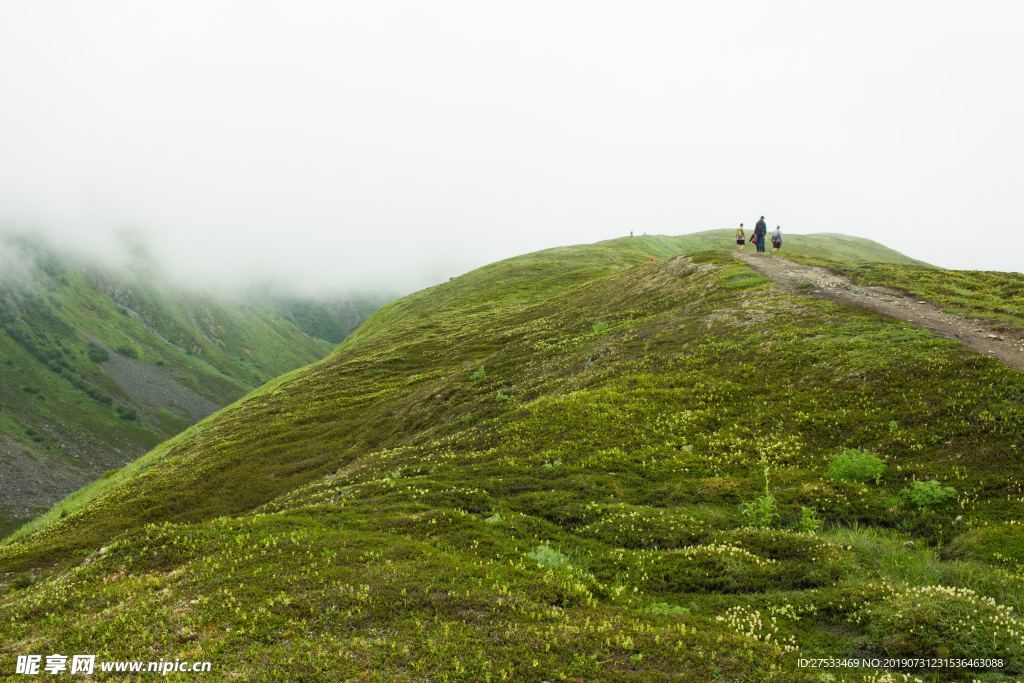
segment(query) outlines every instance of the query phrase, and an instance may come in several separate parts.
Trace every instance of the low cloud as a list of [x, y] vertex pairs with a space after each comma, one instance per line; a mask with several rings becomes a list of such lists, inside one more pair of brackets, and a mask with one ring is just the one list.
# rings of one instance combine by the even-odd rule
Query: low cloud
[[33, 234], [69, 251], [124, 265], [147, 254], [178, 284], [222, 291], [264, 281], [295, 292], [410, 291], [491, 261], [531, 250], [640, 232], [676, 234], [752, 221], [762, 214], [788, 232], [842, 232], [872, 238], [926, 261], [953, 267], [1020, 269], [1020, 259], [1006, 246], [1024, 179], [1024, 97], [1016, 83], [1024, 49], [1015, 31], [1024, 19], [1024, 3], [996, 1], [973, 6], [968, 26], [957, 3], [718, 3], [523, 2], [511, 9], [476, 2], [180, 2], [157, 5], [115, 0], [72, 4], [39, 0], [0, 7], [0, 227]]

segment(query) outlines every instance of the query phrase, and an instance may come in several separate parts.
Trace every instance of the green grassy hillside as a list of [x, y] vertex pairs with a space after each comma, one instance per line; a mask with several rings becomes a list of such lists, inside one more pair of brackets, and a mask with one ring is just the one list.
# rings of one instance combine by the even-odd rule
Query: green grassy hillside
[[[98, 269], [74, 264], [35, 244], [5, 240], [0, 247], [30, 266], [28, 275], [0, 283], [0, 478], [0, 532], [5, 532], [34, 512], [44, 510], [72, 490], [135, 457], [277, 375], [325, 356], [334, 344], [305, 333], [276, 310], [277, 303], [225, 302], [175, 291], [151, 277], [114, 275]], [[334, 305], [300, 301], [306, 311]]]
[[[1003, 663], [975, 675], [981, 681], [1024, 674], [1023, 463], [1024, 375], [918, 328], [780, 289], [728, 255], [728, 231], [675, 238], [635, 238], [545, 251], [497, 263], [392, 303], [372, 316], [327, 359], [273, 381], [102, 482], [82, 491], [0, 549], [0, 661], [5, 668], [20, 653], [95, 652], [103, 659], [210, 659], [218, 678], [248, 680], [841, 680], [873, 673], [799, 668], [797, 657], [992, 657]], [[872, 243], [817, 236], [789, 239], [786, 250], [800, 258], [909, 261]]]

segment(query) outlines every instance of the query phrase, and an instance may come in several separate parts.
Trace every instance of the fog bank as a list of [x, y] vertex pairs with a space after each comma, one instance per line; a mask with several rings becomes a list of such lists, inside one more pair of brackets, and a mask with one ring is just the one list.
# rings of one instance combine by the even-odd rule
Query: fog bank
[[36, 234], [64, 248], [109, 260], [135, 258], [122, 249], [126, 235], [180, 283], [216, 289], [265, 280], [300, 293], [356, 288], [406, 292], [518, 252], [639, 232], [676, 234], [755, 221], [762, 214], [786, 232], [841, 232], [870, 238], [944, 267], [1020, 270], [1024, 260], [1005, 246], [1018, 212], [1015, 201], [1024, 182], [1024, 100], [1019, 73], [1024, 4], [1012, 1], [811, 3], [807, 2], [524, 2], [508, 5], [467, 2], [55, 2], [37, 0], [0, 6], [0, 226]]

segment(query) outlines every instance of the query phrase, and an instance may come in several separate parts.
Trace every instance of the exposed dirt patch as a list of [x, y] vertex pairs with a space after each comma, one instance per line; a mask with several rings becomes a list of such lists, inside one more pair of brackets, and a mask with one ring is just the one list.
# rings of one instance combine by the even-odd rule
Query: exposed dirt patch
[[1024, 372], [1024, 334], [1001, 325], [997, 325], [951, 313], [934, 304], [892, 289], [859, 285], [841, 275], [823, 268], [798, 264], [773, 255], [737, 254], [736, 257], [747, 263], [757, 271], [774, 280], [786, 291], [816, 296], [867, 309], [923, 327], [943, 336], [957, 340], [969, 347], [999, 360], [1011, 367]]

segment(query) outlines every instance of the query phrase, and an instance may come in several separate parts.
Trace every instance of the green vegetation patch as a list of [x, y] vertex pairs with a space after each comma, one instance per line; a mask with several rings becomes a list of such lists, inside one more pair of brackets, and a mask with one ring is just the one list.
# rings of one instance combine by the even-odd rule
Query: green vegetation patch
[[834, 455], [828, 469], [828, 475], [834, 479], [864, 483], [879, 483], [886, 468], [884, 461], [875, 454], [858, 449], [845, 449]]

